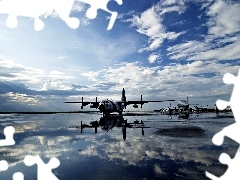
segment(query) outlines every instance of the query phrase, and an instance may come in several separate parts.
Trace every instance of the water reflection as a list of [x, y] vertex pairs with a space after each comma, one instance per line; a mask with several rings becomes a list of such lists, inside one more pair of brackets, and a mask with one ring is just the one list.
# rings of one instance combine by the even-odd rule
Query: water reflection
[[[205, 115], [198, 118], [192, 117], [190, 125], [178, 120], [178, 117], [173, 117], [172, 120], [163, 115], [133, 116], [122, 117], [122, 116], [100, 118], [100, 115], [79, 114], [77, 115], [52, 115], [45, 116], [41, 115], [35, 116], [16, 116], [0, 118], [0, 122], [9, 123], [19, 130], [15, 135], [16, 146], [0, 147], [0, 160], [4, 159], [8, 161], [10, 165], [9, 170], [0, 173], [0, 179], [12, 179], [12, 175], [16, 172], [23, 172], [25, 179], [36, 179], [36, 167], [30, 168], [24, 165], [23, 160], [26, 155], [40, 155], [46, 164], [51, 157], [56, 157], [60, 160], [61, 164], [58, 168], [53, 170], [54, 174], [60, 179], [145, 179], [207, 179], [204, 172], [207, 171], [218, 176], [224, 173], [227, 167], [218, 162], [218, 157], [224, 151], [233, 157], [239, 145], [228, 139], [226, 139], [221, 147], [213, 145], [211, 139], [214, 134], [235, 120], [227, 117], [221, 118], [217, 118], [213, 115]], [[172, 136], [163, 131], [174, 130], [177, 126], [181, 130], [188, 128], [190, 136], [183, 137], [181, 133], [172, 131], [177, 136]], [[193, 137], [195, 131], [200, 131], [200, 133]], [[194, 127], [191, 133], [191, 127]]]
[[[102, 131], [106, 131], [107, 132], [111, 131], [114, 127], [118, 128], [122, 128], [122, 136], [124, 141], [126, 140], [127, 136], [127, 128], [140, 128], [142, 133], [142, 136], [144, 136], [144, 128], [151, 128], [146, 126], [145, 126], [143, 121], [141, 119], [140, 123], [139, 120], [135, 120], [133, 123], [129, 123], [122, 115], [115, 115], [111, 116], [107, 116], [101, 117], [99, 121], [91, 121], [89, 125], [87, 124], [82, 124], [82, 120], [81, 122], [81, 126], [74, 126], [81, 129], [81, 133], [83, 133], [83, 129], [86, 128], [93, 128], [95, 129], [95, 133], [97, 133], [98, 126], [99, 127], [100, 127]], [[69, 127], [72, 128], [73, 128], [73, 126]]]

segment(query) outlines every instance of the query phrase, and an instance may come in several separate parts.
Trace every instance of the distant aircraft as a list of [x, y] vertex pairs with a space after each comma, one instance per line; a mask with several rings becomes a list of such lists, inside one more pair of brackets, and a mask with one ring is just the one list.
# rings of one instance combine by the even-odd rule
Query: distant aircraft
[[185, 111], [189, 109], [188, 98], [187, 96], [187, 101], [183, 100], [180, 100], [177, 104], [178, 107], [180, 111]]
[[96, 101], [90, 102], [84, 102], [82, 96], [82, 101], [78, 102], [63, 102], [66, 103], [80, 103], [82, 104], [81, 108], [82, 110], [84, 105], [85, 106], [89, 104], [91, 104], [90, 108], [94, 108], [99, 109], [102, 114], [103, 112], [103, 116], [108, 115], [113, 112], [118, 112], [120, 116], [122, 114], [124, 107], [126, 110], [126, 106], [132, 104], [134, 108], [138, 108], [138, 104], [140, 104], [142, 109], [142, 105], [145, 103], [152, 102], [157, 102], [172, 101], [176, 101], [174, 100], [155, 100], [143, 101], [142, 98], [142, 94], [141, 96], [141, 100], [139, 101], [127, 101], [126, 99], [124, 87], [122, 91], [122, 96], [121, 101], [114, 101], [109, 99], [105, 99], [100, 102], [97, 101], [97, 97], [96, 96]]
[[177, 103], [178, 109], [179, 107], [180, 112], [189, 110], [189, 106], [192, 105], [199, 105], [197, 104], [189, 104], [188, 101], [188, 97], [187, 95], [187, 100], [181, 100]]

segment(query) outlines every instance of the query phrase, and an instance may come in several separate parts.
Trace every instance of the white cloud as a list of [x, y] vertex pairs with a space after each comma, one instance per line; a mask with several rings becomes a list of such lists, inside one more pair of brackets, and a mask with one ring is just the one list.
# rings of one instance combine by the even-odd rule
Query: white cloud
[[153, 63], [159, 59], [160, 57], [160, 55], [156, 54], [151, 54], [148, 58], [149, 63]]
[[181, 59], [194, 60], [235, 60], [240, 58], [239, 46], [240, 44], [240, 37], [238, 32], [240, 31], [240, 4], [234, 1], [228, 1], [218, 0], [211, 4], [209, 3], [206, 4], [204, 3], [202, 8], [206, 9], [206, 14], [208, 17], [207, 21], [208, 33], [205, 37], [203, 41], [194, 40], [172, 46], [168, 48], [167, 47], [168, 55], [171, 59], [177, 60]]
[[235, 3], [233, 3], [232, 1], [216, 0], [209, 9], [207, 13], [207, 14], [210, 18], [208, 22], [209, 30], [209, 34], [212, 34], [218, 36], [223, 36], [239, 32], [240, 30], [240, 10], [239, 12], [240, 7], [240, 3], [235, 1]]
[[237, 42], [235, 42], [224, 47], [222, 47], [207, 51], [206, 52], [204, 51], [194, 55], [189, 59], [196, 60], [202, 59], [209, 60], [233, 60], [240, 59], [240, 53], [239, 49], [240, 45], [240, 40]]
[[41, 90], [41, 91], [54, 90], [68, 90], [72, 89], [71, 85], [67, 85], [67, 83], [61, 80], [57, 80], [53, 79], [54, 80], [49, 80], [45, 81], [45, 82]]
[[97, 81], [97, 79], [96, 79], [99, 74], [99, 72], [91, 71], [84, 73], [81, 74], [86, 77], [90, 80], [93, 81]]
[[139, 52], [148, 51], [154, 51], [160, 47], [162, 47], [161, 46], [165, 40], [173, 40], [177, 39], [180, 35], [184, 34], [186, 32], [178, 32], [180, 33], [172, 32], [167, 32], [166, 28], [163, 24], [163, 15], [166, 13], [173, 11], [182, 12], [183, 8], [179, 8], [184, 6], [184, 2], [183, 4], [182, 1], [179, 1], [179, 5], [176, 1], [171, 1], [171, 2], [160, 4], [162, 3], [158, 3], [157, 5], [150, 8], [143, 12], [140, 16], [136, 15], [134, 15], [132, 19], [128, 20], [128, 21], [132, 22], [132, 26], [137, 28], [136, 31], [147, 36], [148, 38], [148, 44], [143, 47], [143, 48], [139, 49]]
[[[69, 80], [74, 78], [72, 77], [74, 76], [55, 70], [53, 70], [49, 72], [43, 71], [45, 70], [30, 67], [26, 67], [20, 64], [14, 63], [14, 61], [7, 59], [0, 58], [0, 68], [1, 72], [0, 75], [0, 80], [4, 81], [17, 82], [23, 83], [28, 86], [32, 89], [39, 90], [45, 90], [53, 88], [51, 89], [65, 90], [70, 89], [70, 84]], [[41, 87], [44, 86], [43, 88]]]
[[7, 92], [4, 96], [9, 98], [9, 101], [16, 103], [16, 102], [21, 103], [27, 104], [30, 105], [36, 105], [40, 102], [39, 101], [37, 96], [30, 96], [26, 94], [23, 94], [10, 92], [8, 94]]
[[[34, 84], [35, 83], [39, 82], [39, 78], [44, 75], [45, 71], [40, 69], [28, 67], [24, 67], [23, 65], [15, 63], [14, 61], [8, 59], [4, 59], [0, 57], [0, 69], [2, 73], [0, 73], [0, 79], [0, 80], [15, 81], [22, 81]], [[5, 73], [2, 76], [1, 74]]]
[[162, 175], [166, 175], [166, 173], [158, 166], [160, 165], [155, 164], [154, 167], [154, 172], [157, 174]]
[[[148, 96], [144, 98], [156, 98], [160, 97], [169, 99], [169, 97], [175, 98], [187, 96], [200, 97], [206, 97], [226, 95], [229, 94], [231, 87], [224, 85], [222, 79], [223, 75], [227, 72], [238, 73], [238, 66], [232, 66], [229, 64], [221, 64], [214, 61], [207, 62], [201, 61], [194, 61], [187, 64], [174, 64], [167, 66], [146, 67], [142, 66], [138, 63], [126, 63], [125, 65], [121, 65], [104, 69], [99, 71], [97, 71], [98, 75], [95, 80], [103, 83], [112, 82], [111, 88], [105, 90], [109, 93], [119, 91], [124, 87], [127, 91], [128, 97], [132, 97], [130, 99], [139, 98], [140, 93]], [[212, 104], [214, 103], [214, 99], [209, 98], [207, 103]]]
[[[193, 40], [171, 46], [167, 49], [169, 58], [176, 60], [182, 59], [183, 60], [234, 60], [240, 58], [239, 46], [240, 40], [239, 36], [240, 28], [240, 3], [233, 1], [228, 1], [218, 0], [213, 3], [206, 1], [200, 1], [203, 10], [207, 13], [201, 16], [207, 15], [206, 24], [202, 24], [208, 26], [208, 32], [203, 41]], [[140, 16], [134, 15], [132, 19], [127, 21], [132, 22], [132, 26], [136, 28], [137, 32], [146, 35], [148, 38], [148, 43], [138, 50], [139, 52], [150, 51], [157, 51], [166, 40], [174, 40], [186, 33], [186, 31], [178, 32], [167, 32], [167, 27], [163, 24], [164, 16], [167, 13], [173, 12], [184, 13], [187, 7], [185, 4], [187, 1], [170, 0], [161, 2], [143, 12]], [[155, 60], [151, 54], [148, 59], [151, 64]]]
[[189, 60], [219, 60], [217, 61], [226, 60], [236, 60], [240, 58], [239, 46], [240, 44], [240, 36], [238, 35], [237, 35], [233, 37], [221, 39], [216, 39], [209, 35], [204, 39], [206, 40], [201, 42], [199, 41], [189, 41], [185, 43], [178, 44], [167, 48], [169, 58], [173, 59], [174, 60], [184, 59]]

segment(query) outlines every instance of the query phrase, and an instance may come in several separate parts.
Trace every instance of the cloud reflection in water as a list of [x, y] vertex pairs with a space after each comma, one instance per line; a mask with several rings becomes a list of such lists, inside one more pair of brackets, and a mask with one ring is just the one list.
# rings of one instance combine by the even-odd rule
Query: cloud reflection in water
[[[9, 161], [10, 167], [8, 171], [0, 173], [0, 178], [11, 176], [14, 172], [21, 171], [28, 177], [32, 177], [36, 175], [36, 171], [27, 171], [22, 159], [27, 155], [35, 155], [39, 154], [46, 163], [52, 157], [58, 157], [62, 165], [52, 171], [61, 179], [77, 179], [81, 178], [86, 179], [92, 178], [99, 179], [103, 178], [117, 179], [122, 178], [127, 179], [131, 178], [146, 179], [162, 178], [181, 179], [206, 179], [204, 171], [208, 171], [219, 176], [224, 172], [226, 167], [218, 162], [218, 157], [223, 151], [234, 155], [238, 147], [233, 141], [228, 141], [221, 147], [217, 147], [212, 144], [211, 138], [215, 133], [228, 124], [230, 124], [232, 120], [228, 118], [218, 119], [203, 115], [202, 119], [192, 119], [190, 126], [198, 126], [205, 130], [204, 135], [189, 137], [174, 137], [156, 133], [160, 128], [170, 128], [176, 125], [182, 126], [182, 122], [172, 122], [164, 116], [144, 116], [140, 117], [128, 116], [128, 122], [134, 122], [137, 118], [141, 118], [145, 125], [151, 127], [144, 129], [144, 137], [141, 132], [141, 128], [126, 128], [126, 141], [123, 140], [122, 127], [115, 127], [108, 131], [103, 131], [99, 127], [96, 134], [93, 128], [84, 128], [82, 134], [79, 128], [75, 128], [70, 129], [69, 126], [79, 126], [81, 120], [88, 125], [93, 120], [100, 120], [99, 114], [84, 114], [80, 116], [75, 114], [67, 114], [63, 115], [41, 115], [33, 116], [29, 115], [21, 116], [21, 120], [16, 116], [6, 117], [0, 120], [8, 123], [12, 123], [17, 130], [15, 135], [16, 145], [8, 147], [1, 147], [0, 152], [0, 158]], [[22, 123], [13, 123], [16, 121], [23, 121]], [[222, 123], [214, 123], [220, 121]]]

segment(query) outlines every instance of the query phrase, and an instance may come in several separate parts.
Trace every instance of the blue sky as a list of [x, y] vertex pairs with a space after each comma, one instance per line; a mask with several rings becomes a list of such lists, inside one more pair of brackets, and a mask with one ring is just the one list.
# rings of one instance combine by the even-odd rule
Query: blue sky
[[[107, 97], [120, 101], [122, 87], [126, 89], [127, 100], [138, 100], [142, 94], [144, 99], [154, 100], [175, 99], [176, 103], [171, 104], [175, 106], [178, 100], [189, 98], [190, 103], [198, 103], [203, 106], [213, 107], [217, 99], [229, 100], [233, 86], [224, 84], [222, 80], [223, 75], [228, 72], [237, 75], [240, 62], [240, 2], [236, 0], [168, 0], [164, 1], [146, 0], [123, 0], [123, 5], [118, 5], [114, 0], [108, 3], [109, 10], [118, 12], [118, 16], [111, 30], [107, 30], [110, 14], [100, 9], [95, 19], [88, 19], [86, 15], [89, 6], [76, 0], [72, 8], [71, 16], [80, 19], [80, 26], [76, 29], [71, 28], [54, 11], [43, 14], [40, 18], [45, 24], [44, 28], [39, 31], [34, 30], [34, 18], [17, 16], [18, 23], [16, 28], [9, 28], [6, 23], [8, 16], [2, 9], [0, 4], [0, 95], [1, 102], [0, 111], [32, 111], [79, 110], [79, 104], [73, 105], [61, 103], [67, 100], [79, 100], [83, 95], [88, 100], [94, 100], [97, 95], [99, 99]], [[169, 103], [145, 104], [144, 109], [157, 109], [168, 106]], [[27, 8], [28, 4], [20, 5], [20, 8]]]

